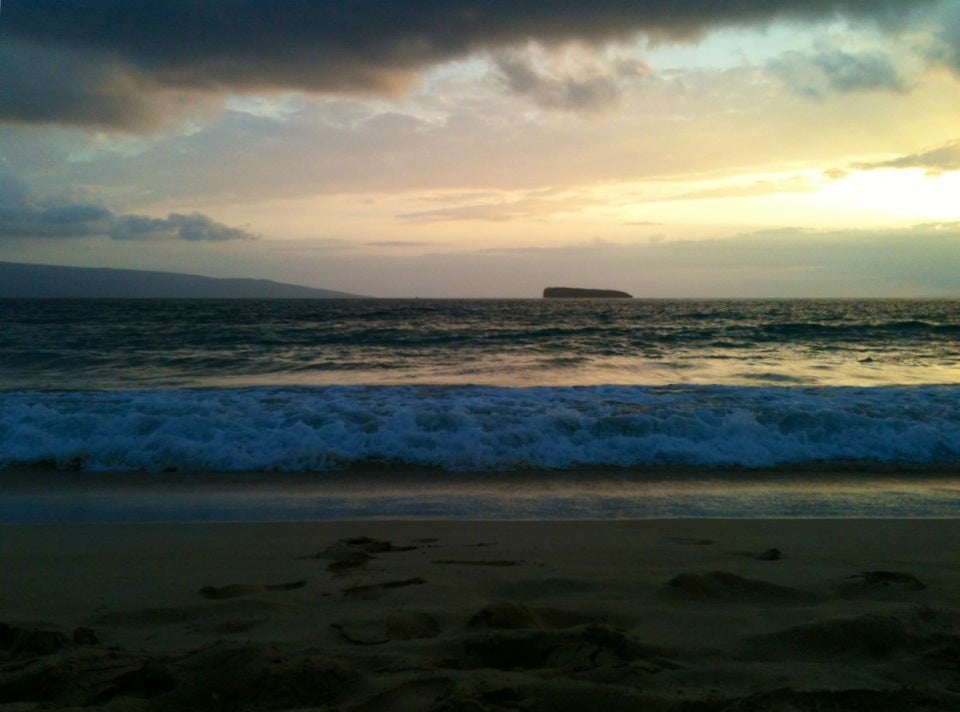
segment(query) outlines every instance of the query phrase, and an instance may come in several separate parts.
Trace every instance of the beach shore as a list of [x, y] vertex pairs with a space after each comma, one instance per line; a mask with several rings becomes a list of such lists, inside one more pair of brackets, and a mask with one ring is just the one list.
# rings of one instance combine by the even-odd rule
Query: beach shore
[[98, 705], [106, 709], [605, 710], [960, 709], [960, 521], [947, 519], [653, 519], [629, 521], [357, 521], [258, 523], [12, 525], [0, 526], [0, 710]]

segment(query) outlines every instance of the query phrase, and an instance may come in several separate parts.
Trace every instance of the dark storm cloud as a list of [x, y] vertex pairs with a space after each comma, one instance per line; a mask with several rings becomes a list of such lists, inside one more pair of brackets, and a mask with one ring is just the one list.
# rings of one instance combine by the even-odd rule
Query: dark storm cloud
[[138, 80], [135, 73], [123, 71], [115, 61], [96, 52], [55, 45], [33, 44], [4, 36], [5, 14], [0, 23], [0, 117], [27, 123], [59, 122], [82, 125], [124, 126], [129, 125], [146, 126], [152, 124], [150, 107], [153, 88], [142, 86], [143, 80]]
[[955, 171], [960, 170], [960, 139], [946, 143], [941, 146], [917, 153], [902, 156], [885, 161], [869, 163], [858, 163], [853, 166], [859, 169], [906, 168], [920, 168], [930, 175], [936, 175], [946, 171]]
[[221, 241], [241, 239], [255, 239], [256, 236], [244, 230], [223, 225], [202, 214], [196, 213], [186, 215], [174, 213], [162, 219], [126, 214], [117, 214], [102, 206], [96, 204], [63, 200], [40, 200], [34, 197], [24, 183], [7, 171], [0, 169], [0, 239], [62, 239], [107, 236], [115, 240], [154, 240], [161, 239], [191, 241]]
[[936, 0], [699, 0], [598, 0], [588, 3], [569, 0], [355, 0], [351, 1], [271, 0], [32, 0], [9, 3], [0, 22], [0, 119], [31, 123], [53, 122], [80, 125], [138, 128], [158, 121], [200, 92], [297, 89], [318, 92], [397, 91], [420, 69], [479, 50], [503, 48], [534, 40], [549, 44], [571, 40], [594, 42], [643, 33], [660, 38], [690, 38], [715, 27], [767, 23], [777, 19], [820, 20], [841, 15], [895, 25], [898, 18]]

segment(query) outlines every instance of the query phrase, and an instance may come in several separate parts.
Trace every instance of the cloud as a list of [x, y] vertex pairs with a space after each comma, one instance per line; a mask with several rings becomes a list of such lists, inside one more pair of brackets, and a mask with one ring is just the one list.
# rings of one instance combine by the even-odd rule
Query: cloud
[[723, 186], [698, 190], [660, 198], [656, 199], [666, 201], [704, 200], [730, 198], [753, 197], [789, 193], [806, 193], [815, 191], [817, 187], [816, 182], [806, 175], [796, 175], [779, 179], [761, 179], [745, 184]]
[[830, 94], [840, 94], [882, 91], [905, 93], [910, 90], [910, 83], [901, 74], [890, 58], [878, 53], [852, 53], [834, 49], [812, 55], [796, 52], [789, 52], [769, 63], [768, 70], [781, 79], [789, 89], [799, 94], [820, 100]]
[[64, 239], [107, 236], [114, 240], [178, 240], [194, 242], [256, 239], [255, 235], [243, 229], [226, 226], [200, 213], [186, 215], [174, 213], [165, 218], [153, 218], [141, 215], [117, 214], [102, 206], [90, 203], [39, 199], [32, 195], [27, 186], [7, 170], [0, 170], [0, 239]]
[[171, 239], [176, 239], [194, 242], [208, 241], [217, 242], [223, 241], [256, 239], [256, 235], [240, 228], [230, 227], [215, 221], [203, 214], [194, 212], [188, 215], [173, 213], [164, 219], [159, 219], [136, 215], [123, 215], [115, 216], [108, 235], [114, 240]]
[[526, 201], [504, 201], [500, 202], [466, 205], [447, 208], [397, 214], [397, 218], [404, 221], [420, 223], [455, 221], [477, 221], [504, 222], [519, 219], [527, 219], [533, 217], [534, 206]]
[[156, 128], [186, 110], [197, 111], [207, 108], [217, 108], [223, 103], [216, 95], [187, 88], [167, 87], [145, 72], [116, 58], [83, 48], [66, 47], [53, 44], [35, 44], [4, 36], [0, 28], [0, 86], [4, 87], [0, 118], [23, 124], [55, 123], [90, 126]]
[[[483, 50], [493, 51], [536, 41], [550, 46], [573, 41], [597, 43], [643, 33], [662, 39], [690, 39], [717, 27], [764, 24], [780, 19], [812, 21], [846, 17], [875, 20], [888, 25], [934, 0], [773, 0], [751, 3], [711, 2], [707, 0], [599, 0], [589, 3], [571, 3], [564, 0], [447, 0], [442, 3], [411, 3], [404, 0], [357, 0], [352, 3], [260, 0], [89, 0], [65, 3], [60, 0], [31, 0], [7, 5], [0, 28], [0, 86], [5, 87], [0, 120], [138, 129], [165, 121], [200, 98], [235, 93], [285, 90], [394, 93], [407, 87], [424, 68]], [[602, 88], [589, 83], [581, 88], [588, 94]]]
[[428, 247], [434, 243], [424, 241], [402, 240], [394, 240], [390, 241], [371, 241], [363, 243], [364, 246], [372, 247], [404, 249], [411, 248], [417, 248]]
[[[589, 190], [575, 190], [550, 187], [531, 190], [476, 194], [467, 193], [446, 196], [443, 207], [401, 213], [394, 217], [405, 222], [423, 224], [460, 221], [505, 222], [524, 220], [545, 220], [580, 212], [598, 205], [611, 206], [611, 198], [594, 194]], [[631, 196], [628, 201], [632, 204], [734, 198], [746, 198], [788, 193], [807, 193], [817, 190], [817, 183], [811, 176], [800, 174], [780, 178], [760, 179], [744, 183], [709, 187], [670, 195], [645, 197]], [[652, 221], [635, 221], [626, 224], [643, 227], [658, 226], [663, 223]]]
[[589, 57], [581, 57], [565, 64], [573, 66], [544, 66], [543, 60], [535, 56], [532, 47], [524, 51], [505, 51], [495, 59], [498, 80], [514, 94], [527, 97], [542, 108], [579, 112], [593, 112], [605, 110], [618, 104], [622, 93], [621, 82], [626, 79], [647, 76], [651, 70], [640, 62], [616, 62], [606, 65]]
[[559, 214], [575, 213], [598, 202], [597, 198], [552, 188], [544, 188], [528, 191], [521, 191], [516, 195], [491, 195], [480, 202], [468, 202], [441, 208], [397, 214], [397, 218], [403, 221], [414, 223], [428, 223], [454, 221], [473, 221], [504, 222], [527, 219], [540, 220], [549, 218]]
[[923, 168], [928, 175], [938, 175], [946, 171], [953, 171], [960, 170], [960, 139], [956, 139], [941, 146], [917, 153], [902, 156], [885, 161], [853, 164], [855, 169], [866, 170], [894, 168]]
[[934, 41], [927, 53], [929, 59], [948, 68], [960, 78], [960, 4], [953, 2], [944, 4], [943, 10], [940, 14], [937, 24], [939, 28]]

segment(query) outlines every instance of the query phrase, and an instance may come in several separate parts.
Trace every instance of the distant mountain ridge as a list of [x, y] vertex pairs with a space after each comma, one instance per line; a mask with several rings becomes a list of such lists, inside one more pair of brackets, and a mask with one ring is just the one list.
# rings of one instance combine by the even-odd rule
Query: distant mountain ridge
[[277, 282], [264, 279], [238, 278], [215, 278], [180, 273], [123, 269], [57, 266], [22, 263], [0, 262], [0, 298], [299, 298], [358, 298], [362, 295]]

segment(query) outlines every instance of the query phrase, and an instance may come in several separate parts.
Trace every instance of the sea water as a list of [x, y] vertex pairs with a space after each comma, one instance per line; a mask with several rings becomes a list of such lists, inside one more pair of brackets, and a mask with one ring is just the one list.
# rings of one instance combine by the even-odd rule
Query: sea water
[[104, 519], [307, 519], [352, 516], [575, 517], [700, 516], [956, 516], [960, 509], [960, 302], [948, 300], [14, 300], [0, 301], [0, 469], [6, 473], [7, 494], [0, 496], [0, 521]]

